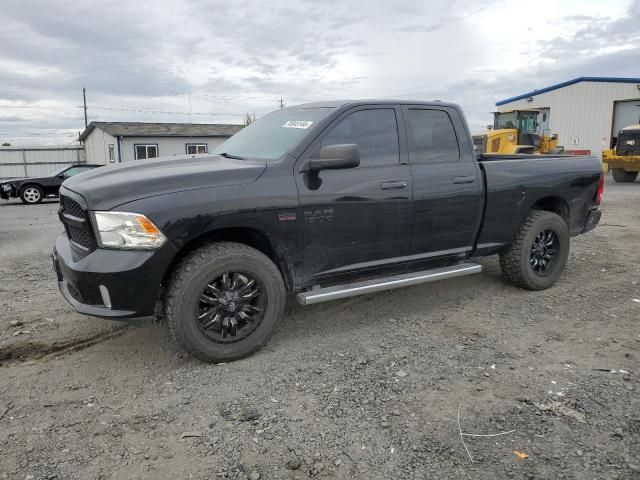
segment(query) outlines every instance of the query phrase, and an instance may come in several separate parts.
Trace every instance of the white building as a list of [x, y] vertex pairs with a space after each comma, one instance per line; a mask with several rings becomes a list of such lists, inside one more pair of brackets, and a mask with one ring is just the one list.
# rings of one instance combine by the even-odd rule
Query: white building
[[84, 144], [87, 163], [96, 164], [102, 164], [117, 163], [159, 157], [165, 157], [212, 152], [216, 147], [241, 129], [243, 125], [219, 124], [157, 123], [125, 122], [91, 122], [80, 136], [80, 141]]
[[500, 112], [518, 109], [541, 109], [538, 120], [542, 130], [548, 130], [559, 135], [559, 145], [564, 146], [565, 150], [599, 156], [602, 150], [610, 148], [615, 144], [615, 139], [620, 129], [628, 125], [640, 123], [640, 78], [581, 77], [575, 79], [523, 94], [497, 102], [496, 106]]

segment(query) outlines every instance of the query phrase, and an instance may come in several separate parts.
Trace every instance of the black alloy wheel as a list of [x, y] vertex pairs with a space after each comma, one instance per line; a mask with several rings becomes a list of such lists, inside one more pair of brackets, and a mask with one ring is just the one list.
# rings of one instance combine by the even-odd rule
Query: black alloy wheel
[[547, 275], [554, 267], [554, 261], [559, 253], [560, 243], [557, 235], [554, 231], [546, 229], [538, 233], [531, 246], [530, 259], [530, 263], [532, 268], [535, 273], [541, 276]]
[[201, 293], [196, 314], [200, 329], [207, 338], [215, 342], [224, 343], [231, 343], [236, 342], [250, 335], [258, 328], [263, 317], [267, 300], [265, 290], [258, 278], [248, 272], [233, 271], [224, 273], [212, 279]]
[[164, 298], [164, 312], [172, 338], [185, 350], [197, 358], [209, 362], [225, 362], [246, 357], [261, 348], [270, 338], [283, 314], [287, 293], [282, 275], [272, 260], [263, 253], [247, 245], [233, 242], [216, 242], [198, 247], [183, 258], [172, 273]]
[[515, 233], [511, 242], [500, 254], [500, 266], [504, 277], [511, 283], [530, 290], [541, 290], [551, 287], [561, 275], [567, 262], [570, 246], [570, 235], [567, 221], [556, 213], [542, 210], [532, 210], [528, 214]]

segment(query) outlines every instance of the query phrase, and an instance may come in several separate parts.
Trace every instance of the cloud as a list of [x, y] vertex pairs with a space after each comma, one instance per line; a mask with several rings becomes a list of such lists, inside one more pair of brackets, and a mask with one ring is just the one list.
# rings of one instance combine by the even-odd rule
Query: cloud
[[524, 15], [519, 1], [477, 2], [470, 0], [436, 0], [427, 4], [408, 0], [363, 0], [289, 1], [156, 0], [96, 2], [69, 1], [5, 0], [0, 38], [0, 140], [27, 134], [24, 142], [68, 142], [83, 125], [82, 87], [87, 86], [90, 120], [186, 121], [190, 110], [195, 121], [240, 122], [245, 112], [263, 114], [277, 107], [281, 95], [290, 104], [335, 98], [361, 98], [386, 97], [453, 100], [462, 104], [472, 125], [485, 125], [496, 100], [582, 75], [638, 76], [640, 0], [630, 3], [610, 1], [605, 12], [598, 0], [570, 0], [560, 3], [542, 0], [535, 10]]

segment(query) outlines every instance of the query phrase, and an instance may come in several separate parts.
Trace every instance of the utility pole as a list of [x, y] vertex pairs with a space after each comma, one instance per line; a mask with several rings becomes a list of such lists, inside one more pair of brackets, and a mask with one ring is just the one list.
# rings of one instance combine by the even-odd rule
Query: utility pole
[[280, 103], [280, 109], [284, 109], [285, 106], [283, 97], [281, 96], [279, 103]]
[[85, 128], [87, 128], [88, 127], [87, 114], [86, 93], [86, 89], [87, 88], [83, 87], [83, 98], [84, 114]]

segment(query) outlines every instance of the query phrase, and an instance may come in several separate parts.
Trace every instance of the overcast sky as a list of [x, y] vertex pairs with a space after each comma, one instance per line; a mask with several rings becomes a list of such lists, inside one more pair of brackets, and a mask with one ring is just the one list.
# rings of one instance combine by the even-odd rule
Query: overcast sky
[[311, 101], [344, 98], [439, 99], [461, 103], [474, 132], [487, 124], [498, 100], [580, 76], [640, 77], [640, 0], [553, 0], [484, 2], [469, 0], [417, 0], [227, 1], [111, 0], [107, 2], [3, 0], [0, 17], [0, 140], [16, 145], [50, 143], [69, 144], [84, 126], [82, 111], [82, 87], [86, 85], [89, 120], [183, 122], [200, 123], [240, 123], [245, 112], [259, 116], [277, 108], [281, 96], [288, 106]]

